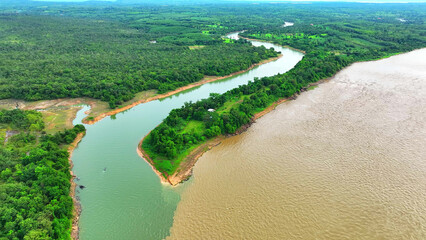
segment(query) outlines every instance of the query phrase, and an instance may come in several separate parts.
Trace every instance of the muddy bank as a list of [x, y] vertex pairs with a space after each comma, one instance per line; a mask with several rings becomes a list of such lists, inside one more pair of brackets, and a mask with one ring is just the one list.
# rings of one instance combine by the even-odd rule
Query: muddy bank
[[[74, 171], [70, 170], [71, 177], [70, 184], [71, 182], [70, 195], [72, 197], [74, 205], [73, 214], [72, 225], [71, 234], [71, 238], [75, 240], [79, 239], [78, 233], [79, 235], [79, 229], [78, 224], [79, 218], [81, 211], [81, 206], [78, 200], [77, 198], [76, 200], [75, 192], [77, 185], [74, 181], [76, 177], [73, 173], [73, 172]], [[73, 167], [72, 156], [73, 151], [77, 146], [80, 141], [81, 141], [85, 134], [84, 132], [78, 134], [74, 141], [72, 142], [68, 148], [70, 169], [74, 168]]]
[[31, 102], [23, 100], [15, 99], [6, 99], [0, 100], [0, 107], [10, 109], [17, 108], [25, 110], [43, 110], [51, 108], [55, 108], [66, 107], [83, 103], [87, 100], [86, 99], [80, 98], [60, 98], [62, 99], [47, 100], [43, 100]]
[[189, 179], [192, 174], [192, 169], [195, 164], [200, 157], [206, 152], [215, 146], [219, 145], [222, 140], [226, 138], [226, 137], [222, 135], [210, 140], [194, 149], [190, 153], [182, 162], [178, 169], [174, 174], [170, 176], [166, 174], [165, 175], [157, 170], [154, 165], [153, 162], [149, 156], [142, 148], [142, 144], [146, 136], [140, 141], [138, 145], [137, 150], [138, 155], [142, 158], [149, 164], [160, 179], [162, 183], [167, 184], [171, 184], [169, 185], [175, 186]]

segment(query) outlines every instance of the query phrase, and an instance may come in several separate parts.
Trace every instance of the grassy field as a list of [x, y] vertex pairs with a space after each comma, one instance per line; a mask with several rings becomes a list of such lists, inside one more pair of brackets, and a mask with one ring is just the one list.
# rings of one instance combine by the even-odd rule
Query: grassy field
[[[149, 149], [152, 149], [148, 142], [149, 142], [150, 135], [149, 135], [144, 139], [143, 143], [142, 148], [148, 156], [150, 156], [151, 160], [153, 161], [153, 165], [158, 169], [163, 169], [162, 165], [165, 164], [170, 168], [170, 173], [175, 173], [179, 167], [182, 161], [195, 149], [206, 142], [207, 141], [200, 142], [196, 145], [194, 145], [177, 154], [177, 155], [173, 160], [174, 164], [170, 164], [170, 159], [167, 158], [163, 156], [159, 155]], [[162, 172], [164, 177], [167, 178], [165, 172]]]
[[312, 86], [311, 86], [307, 88], [308, 90], [312, 90], [318, 87], [318, 85], [314, 85]]
[[242, 103], [243, 99], [243, 97], [235, 97], [230, 100], [226, 102], [225, 102], [223, 106], [216, 110], [217, 113], [220, 114], [227, 112], [229, 112], [231, 108], [235, 107], [236, 106], [241, 103]]
[[[75, 99], [66, 99], [46, 100], [29, 102], [27, 101], [10, 99], [0, 100], [0, 109], [13, 109], [18, 105], [20, 109], [29, 110], [38, 110], [42, 113], [45, 124], [45, 131], [50, 134], [67, 129], [71, 129], [73, 126], [72, 122], [80, 109], [82, 104], [91, 105], [91, 110], [87, 117], [95, 117], [112, 110], [107, 102], [101, 102], [103, 101], [87, 98], [77, 98]], [[153, 90], [137, 93], [133, 99], [124, 103], [118, 107], [126, 106], [151, 97], [156, 95], [156, 91]]]
[[197, 134], [203, 134], [205, 130], [205, 126], [203, 122], [194, 120], [192, 120], [187, 123], [185, 127], [181, 132], [182, 133]]
[[0, 101], [0, 109], [14, 109], [18, 105], [20, 109], [29, 110], [37, 110], [41, 112], [45, 126], [44, 132], [45, 131], [50, 134], [67, 129], [71, 129], [73, 126], [72, 122], [75, 117], [78, 110], [82, 108], [79, 106], [83, 101], [79, 99], [62, 99], [54, 100], [38, 101], [30, 102], [19, 100], [6, 99]]
[[73, 126], [72, 122], [75, 117], [77, 113], [81, 108], [82, 107], [75, 106], [71, 106], [73, 107], [69, 107], [62, 109], [55, 109], [43, 111], [42, 110], [43, 120], [45, 123], [45, 131], [50, 134], [67, 129], [71, 129]]
[[193, 46], [189, 46], [189, 49], [193, 50], [200, 49], [204, 48], [206, 46], [204, 45], [195, 45]]

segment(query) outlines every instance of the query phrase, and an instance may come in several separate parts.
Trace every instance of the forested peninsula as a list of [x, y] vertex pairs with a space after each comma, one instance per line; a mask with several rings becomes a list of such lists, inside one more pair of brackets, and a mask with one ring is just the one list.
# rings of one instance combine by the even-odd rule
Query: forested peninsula
[[[117, 108], [126, 107], [126, 104], [148, 101], [189, 87], [224, 78], [228, 75], [246, 70], [264, 61], [278, 56], [278, 52], [261, 47], [253, 47], [248, 41], [225, 39], [223, 35], [236, 29], [223, 26], [220, 19], [203, 8], [143, 6], [138, 7], [120, 6], [112, 9], [94, 4], [50, 4], [33, 2], [24, 4], [10, 2], [6, 4], [0, 3], [0, 99], [10, 99], [1, 103], [0, 107], [13, 110], [0, 110], [0, 216], [0, 239], [69, 239], [78, 237], [78, 209], [73, 208], [73, 196], [74, 192], [69, 157], [70, 153], [85, 132], [84, 125], [69, 128], [80, 103], [89, 103], [96, 114], [88, 120]], [[101, 102], [95, 102], [93, 98], [107, 103], [108, 108]]]
[[383, 16], [382, 7], [372, 5], [364, 7], [362, 15], [359, 9], [332, 7], [325, 9], [312, 8], [309, 15], [305, 14], [292, 18], [295, 24], [290, 27], [277, 26], [255, 30], [248, 30], [241, 34], [245, 37], [269, 41], [302, 50], [307, 54], [293, 69], [286, 73], [254, 80], [248, 84], [229, 91], [222, 95], [212, 94], [210, 98], [193, 103], [189, 102], [179, 109], [172, 110], [167, 118], [146, 136], [140, 144], [141, 153], [155, 168], [159, 173], [161, 178], [173, 185], [180, 183], [189, 177], [191, 169], [198, 157], [205, 151], [218, 142], [213, 139], [235, 134], [243, 130], [255, 120], [257, 113], [264, 111], [272, 105], [294, 96], [320, 80], [327, 79], [343, 68], [357, 61], [375, 60], [426, 46], [424, 14], [420, 9], [414, 9], [409, 10], [411, 18], [409, 22], [399, 17], [408, 9], [394, 9]]

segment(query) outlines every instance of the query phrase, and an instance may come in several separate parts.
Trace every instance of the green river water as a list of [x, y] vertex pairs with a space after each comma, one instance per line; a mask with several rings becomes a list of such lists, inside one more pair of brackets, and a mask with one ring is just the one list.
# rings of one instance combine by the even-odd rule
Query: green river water
[[[80, 239], [84, 240], [109, 239], [162, 239], [169, 235], [169, 231], [173, 223], [173, 216], [180, 199], [180, 193], [185, 187], [185, 183], [175, 188], [160, 183], [159, 179], [148, 164], [137, 155], [136, 148], [140, 139], [161, 122], [172, 109], [180, 107], [186, 102], [199, 100], [208, 97], [210, 93], [222, 93], [251, 81], [256, 77], [272, 76], [289, 70], [302, 59], [303, 54], [296, 51], [265, 42], [252, 41], [253, 45], [258, 46], [263, 45], [268, 48], [272, 47], [283, 54], [282, 58], [255, 68], [247, 72], [234, 77], [206, 84], [172, 96], [164, 99], [141, 104], [125, 112], [120, 113], [113, 117], [106, 118], [93, 125], [86, 125], [87, 133], [73, 153], [72, 158], [74, 165], [73, 172], [78, 178], [77, 184], [84, 185], [86, 189], [77, 191], [77, 196], [80, 200], [82, 207], [82, 212], [79, 223], [80, 229]], [[78, 112], [74, 124], [80, 123], [85, 116], [86, 107]], [[233, 38], [238, 37], [236, 32], [227, 36]]]

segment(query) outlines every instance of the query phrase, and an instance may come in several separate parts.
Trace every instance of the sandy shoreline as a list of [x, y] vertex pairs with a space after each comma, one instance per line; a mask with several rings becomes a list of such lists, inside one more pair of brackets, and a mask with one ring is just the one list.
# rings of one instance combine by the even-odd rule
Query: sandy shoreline
[[75, 240], [78, 240], [79, 229], [78, 224], [79, 218], [81, 211], [81, 206], [78, 200], [76, 199], [75, 192], [77, 185], [74, 181], [76, 177], [73, 173], [71, 169], [73, 168], [73, 163], [71, 159], [73, 151], [77, 146], [80, 141], [81, 141], [85, 134], [85, 132], [83, 132], [78, 134], [74, 141], [72, 142], [68, 148], [69, 158], [70, 169], [71, 179], [70, 181], [71, 185], [70, 192], [70, 196], [72, 197], [74, 205], [73, 214], [71, 233], [71, 238]]
[[137, 147], [137, 151], [138, 155], [148, 163], [160, 179], [161, 183], [165, 184], [169, 184], [175, 186], [184, 181], [188, 179], [192, 174], [192, 169], [196, 162], [202, 155], [213, 147], [219, 145], [225, 137], [223, 134], [206, 142], [195, 149], [189, 154], [181, 164], [175, 174], [171, 176], [164, 177], [163, 173], [159, 172], [155, 167], [152, 160], [149, 156], [142, 148], [142, 144], [144, 140], [149, 134], [149, 132], [145, 137], [141, 139]]
[[210, 78], [206, 77], [200, 81], [184, 86], [172, 91], [162, 94], [157, 95], [149, 98], [140, 100], [133, 103], [117, 109], [101, 114], [97, 116], [92, 120], [87, 120], [87, 118], [83, 119], [83, 123], [91, 125], [99, 121], [108, 116], [111, 116], [121, 112], [125, 111], [134, 107], [142, 103], [146, 103], [152, 101], [168, 97], [183, 91], [208, 83], [232, 77], [241, 74], [250, 70], [257, 66], [271, 62], [276, 60], [282, 57], [284, 55], [280, 54], [279, 56], [261, 61], [261, 62], [251, 65], [249, 68], [224, 76]]

